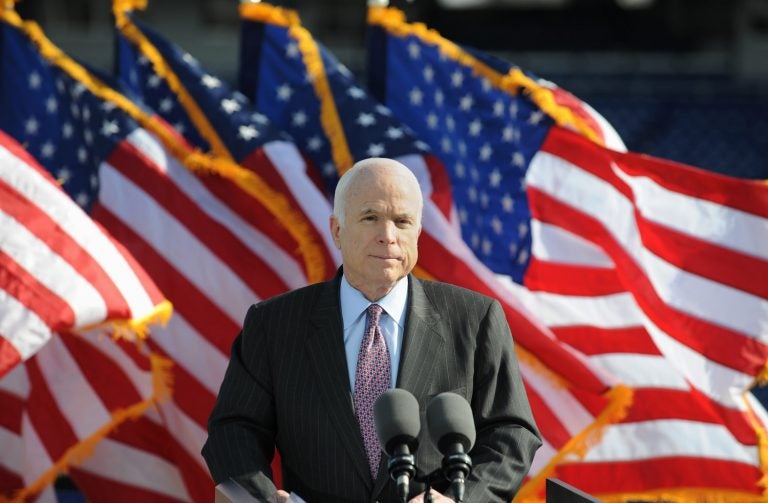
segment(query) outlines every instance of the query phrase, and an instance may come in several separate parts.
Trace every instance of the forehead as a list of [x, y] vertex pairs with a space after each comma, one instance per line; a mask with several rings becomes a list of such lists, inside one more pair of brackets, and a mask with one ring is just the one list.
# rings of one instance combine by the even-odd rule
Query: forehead
[[346, 196], [347, 211], [355, 212], [376, 211], [391, 211], [399, 213], [417, 213], [420, 208], [421, 197], [418, 186], [410, 179], [396, 172], [394, 173], [365, 173], [358, 176], [350, 186]]

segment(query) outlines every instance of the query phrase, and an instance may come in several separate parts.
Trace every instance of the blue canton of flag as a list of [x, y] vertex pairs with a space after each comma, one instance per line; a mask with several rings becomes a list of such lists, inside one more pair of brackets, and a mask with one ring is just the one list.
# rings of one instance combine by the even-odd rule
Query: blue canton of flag
[[[241, 88], [274, 123], [289, 133], [321, 170], [327, 188], [332, 194], [338, 177], [337, 167], [346, 168], [350, 166], [336, 166], [328, 139], [321, 133], [324, 129], [321, 123], [321, 106], [296, 41], [284, 26], [267, 25], [243, 19], [242, 32], [242, 55], [240, 77]], [[394, 158], [410, 154], [427, 154], [430, 147], [415, 138], [412, 131], [393, 117], [389, 109], [373, 100], [357, 82], [349, 70], [321, 45], [317, 44], [332, 96], [339, 114], [350, 152], [355, 160], [371, 157], [385, 156]]]
[[3, 88], [0, 98], [3, 112], [0, 116], [0, 128], [13, 137], [62, 183], [63, 188], [82, 207], [89, 211], [99, 189], [98, 169], [100, 164], [123, 139], [138, 125], [113, 104], [97, 98], [85, 86], [45, 60], [29, 40], [19, 30], [2, 23], [2, 42], [7, 45], [2, 62]]
[[[136, 19], [132, 14], [128, 14], [131, 20], [161, 54], [165, 62], [178, 77], [193, 99], [203, 111], [206, 118], [236, 161], [241, 161], [262, 145], [272, 140], [287, 139], [285, 135], [272, 128], [266, 116], [255, 111], [249, 101], [241, 92], [232, 90], [226, 82], [205, 71], [194, 57]], [[138, 53], [139, 49], [122, 35], [118, 33], [118, 70], [120, 78], [130, 84], [151, 108], [155, 110], [183, 136], [195, 146], [205, 151], [211, 147], [194, 125], [185, 109], [178, 101], [177, 95], [171, 91], [167, 82], [156, 73], [147, 57]]]
[[525, 175], [529, 162], [538, 150], [553, 121], [524, 94], [512, 95], [493, 86], [488, 79], [475, 73], [470, 68], [444, 56], [438, 46], [426, 44], [415, 36], [399, 37], [387, 36], [380, 27], [371, 27], [370, 84], [373, 93], [435, 150], [449, 172], [463, 237], [483, 263], [495, 272], [507, 275], [521, 283], [530, 258], [530, 213], [525, 187]]

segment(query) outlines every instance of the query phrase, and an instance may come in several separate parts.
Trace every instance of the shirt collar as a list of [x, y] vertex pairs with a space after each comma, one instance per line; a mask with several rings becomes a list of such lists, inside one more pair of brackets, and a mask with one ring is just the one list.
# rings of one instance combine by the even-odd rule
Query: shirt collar
[[[344, 275], [342, 275], [340, 289], [340, 298], [342, 309], [342, 317], [345, 330], [356, 321], [359, 316], [372, 304], [362, 293], [350, 285]], [[401, 329], [404, 327], [406, 306], [408, 290], [408, 275], [397, 282], [393, 288], [383, 297], [374, 303], [381, 306], [390, 318], [398, 324]]]

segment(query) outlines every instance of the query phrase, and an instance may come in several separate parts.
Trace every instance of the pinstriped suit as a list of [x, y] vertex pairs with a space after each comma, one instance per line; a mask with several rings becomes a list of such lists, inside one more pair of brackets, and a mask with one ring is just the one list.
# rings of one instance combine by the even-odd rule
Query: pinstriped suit
[[[250, 489], [266, 497], [276, 491], [268, 477], [274, 444], [282, 455], [284, 485], [311, 503], [334, 502], [396, 501], [394, 484], [387, 479], [385, 455], [376, 481], [371, 480], [359, 427], [355, 419], [345, 357], [339, 293], [340, 274], [330, 281], [313, 285], [262, 302], [249, 310], [241, 333], [234, 342], [229, 366], [209, 423], [209, 437], [202, 452], [217, 484], [230, 476], [249, 481]], [[454, 391], [466, 397], [472, 406], [478, 437], [471, 454], [475, 467], [467, 485], [466, 502], [509, 501], [521, 484], [540, 442], [521, 380], [506, 320], [498, 302], [465, 289], [410, 277], [404, 339], [397, 386], [413, 393], [421, 407], [422, 427], [416, 465], [426, 473], [440, 466], [441, 456], [429, 439], [426, 431], [425, 410], [430, 398], [443, 391]], [[424, 489], [412, 483], [412, 496]]]

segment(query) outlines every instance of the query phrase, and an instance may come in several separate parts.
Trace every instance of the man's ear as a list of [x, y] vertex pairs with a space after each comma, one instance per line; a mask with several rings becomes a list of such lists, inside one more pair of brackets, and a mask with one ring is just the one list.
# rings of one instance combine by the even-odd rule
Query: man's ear
[[340, 242], [340, 235], [339, 237], [341, 227], [338, 221], [335, 216], [336, 215], [331, 215], [329, 219], [329, 225], [332, 238], [336, 246], [339, 251], [341, 249]]

